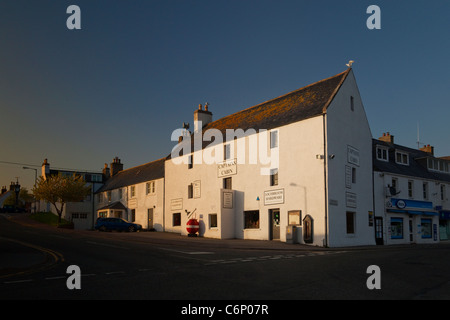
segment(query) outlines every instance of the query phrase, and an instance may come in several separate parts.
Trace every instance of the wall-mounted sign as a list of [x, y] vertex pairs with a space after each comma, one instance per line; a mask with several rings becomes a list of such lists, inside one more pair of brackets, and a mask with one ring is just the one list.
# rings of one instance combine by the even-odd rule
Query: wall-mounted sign
[[347, 158], [349, 163], [359, 166], [360, 162], [360, 157], [359, 150], [353, 147], [348, 145], [347, 148]]
[[232, 160], [229, 160], [222, 163], [218, 164], [217, 168], [218, 172], [218, 178], [237, 174], [237, 160], [235, 159]]
[[346, 193], [346, 205], [347, 207], [356, 208], [357, 206], [357, 197], [355, 193], [347, 192]]
[[280, 204], [284, 203], [284, 189], [276, 189], [278, 190], [274, 190], [266, 191], [264, 193], [264, 205], [276, 204]]
[[193, 198], [200, 198], [201, 196], [201, 183], [198, 179], [198, 181], [194, 181], [193, 184]]
[[223, 193], [223, 208], [233, 209], [233, 192], [225, 191]]
[[176, 199], [171, 199], [171, 210], [181, 210], [183, 207], [183, 200], [182, 198], [178, 198]]

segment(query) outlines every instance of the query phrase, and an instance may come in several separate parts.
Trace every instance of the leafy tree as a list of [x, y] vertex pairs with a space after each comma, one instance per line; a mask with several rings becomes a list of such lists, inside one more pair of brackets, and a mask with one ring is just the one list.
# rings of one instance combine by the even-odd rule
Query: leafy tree
[[40, 177], [32, 191], [37, 200], [43, 200], [52, 204], [56, 209], [58, 216], [58, 223], [61, 223], [61, 217], [64, 207], [67, 202], [78, 202], [83, 200], [86, 196], [90, 194], [91, 190], [90, 186], [86, 186], [85, 182], [81, 176], [75, 174], [71, 176], [64, 175], [60, 174], [47, 176], [46, 178]]

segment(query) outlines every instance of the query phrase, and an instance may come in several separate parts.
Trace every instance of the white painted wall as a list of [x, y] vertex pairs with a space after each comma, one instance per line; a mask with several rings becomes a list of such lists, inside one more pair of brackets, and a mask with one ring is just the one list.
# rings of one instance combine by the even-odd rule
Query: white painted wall
[[[372, 136], [355, 79], [352, 70], [342, 85], [328, 109], [326, 117], [327, 155], [328, 211], [329, 243], [331, 247], [342, 246], [375, 245], [374, 234], [374, 227], [369, 225], [369, 211], [373, 212], [372, 155]], [[355, 218], [354, 233], [347, 233], [347, 225], [346, 212], [354, 212]], [[348, 158], [349, 147], [356, 149], [359, 154], [359, 164], [352, 163]], [[356, 183], [346, 183], [346, 170], [352, 170], [353, 167], [356, 171]], [[348, 200], [349, 196], [356, 197], [356, 205], [351, 204]], [[354, 110], [351, 109], [351, 97], [353, 97], [354, 105]]]

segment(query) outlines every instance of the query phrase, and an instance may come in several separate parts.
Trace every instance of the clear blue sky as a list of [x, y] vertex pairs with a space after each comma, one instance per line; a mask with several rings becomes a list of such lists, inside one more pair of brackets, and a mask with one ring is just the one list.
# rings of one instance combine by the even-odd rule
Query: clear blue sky
[[[0, 0], [0, 161], [40, 165], [46, 157], [52, 167], [97, 170], [118, 155], [127, 168], [157, 159], [169, 154], [174, 144], [170, 139], [171, 133], [185, 122], [193, 122], [193, 112], [200, 103], [209, 102], [214, 120], [344, 71], [349, 60], [355, 60], [353, 67], [374, 138], [389, 130], [399, 144], [416, 147], [418, 122], [422, 144], [433, 144], [437, 156], [450, 155], [450, 36], [450, 2], [445, 0], [421, 1], [348, 1], [220, 0], [196, 1], [140, 0], [126, 1]], [[30, 188], [34, 182], [34, 172], [15, 165], [0, 163], [0, 185], [7, 185], [18, 176], [22, 185]], [[81, 8], [81, 30], [68, 30], [66, 8], [74, 3]], [[381, 8], [381, 30], [368, 30], [366, 8], [373, 3]]]

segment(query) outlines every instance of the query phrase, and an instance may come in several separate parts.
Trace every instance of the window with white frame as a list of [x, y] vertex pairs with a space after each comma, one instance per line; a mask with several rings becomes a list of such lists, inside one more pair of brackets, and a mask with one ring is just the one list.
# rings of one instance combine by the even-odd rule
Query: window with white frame
[[423, 198], [424, 200], [428, 200], [428, 184], [427, 182], [423, 182]]
[[218, 227], [218, 223], [217, 214], [209, 214], [209, 228], [216, 228]]
[[155, 181], [150, 181], [152, 182], [147, 182], [146, 185], [146, 192], [147, 196], [149, 194], [154, 194], [155, 192]]
[[414, 194], [414, 181], [412, 180], [408, 180], [408, 196], [409, 198], [413, 198]]
[[395, 156], [396, 162], [397, 164], [408, 165], [409, 165], [409, 157], [408, 153], [396, 150], [398, 151], [395, 152]]
[[229, 144], [225, 144], [224, 147], [224, 160], [228, 160], [231, 159], [231, 145]]
[[131, 198], [134, 198], [135, 196], [135, 186], [131, 186], [130, 189], [130, 194]]
[[270, 148], [277, 148], [278, 146], [278, 130], [274, 130], [270, 132]]
[[387, 163], [388, 159], [388, 149], [384, 147], [378, 146], [376, 148], [376, 156], [378, 160], [386, 161]]

